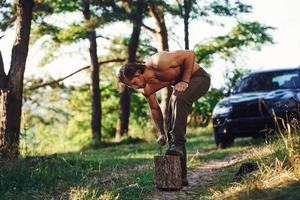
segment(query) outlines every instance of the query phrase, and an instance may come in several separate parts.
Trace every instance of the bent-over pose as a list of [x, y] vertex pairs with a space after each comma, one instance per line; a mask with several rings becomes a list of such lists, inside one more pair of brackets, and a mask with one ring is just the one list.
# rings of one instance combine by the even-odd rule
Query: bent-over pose
[[165, 154], [180, 155], [181, 157], [182, 173], [182, 186], [188, 186], [186, 159], [186, 150], [185, 145], [186, 141], [185, 137], [187, 124], [187, 117], [192, 112], [192, 103], [208, 91], [210, 84], [210, 77], [200, 65], [194, 62], [194, 52], [189, 50], [178, 50], [169, 52], [165, 51], [159, 52], [150, 57], [144, 64], [133, 63], [129, 63], [122, 66], [118, 76], [119, 80], [125, 84], [141, 92], [146, 98], [151, 110], [152, 117], [158, 130], [158, 144], [163, 145], [166, 143], [166, 136], [163, 124], [163, 116], [157, 99], [155, 93], [159, 90], [170, 85], [173, 85], [173, 91], [169, 103], [169, 110], [167, 118], [167, 132], [169, 147]]

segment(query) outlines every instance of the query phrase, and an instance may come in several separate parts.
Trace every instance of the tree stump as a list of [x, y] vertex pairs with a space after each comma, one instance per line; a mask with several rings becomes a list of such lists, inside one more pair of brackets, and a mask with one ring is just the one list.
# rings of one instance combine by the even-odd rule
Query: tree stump
[[180, 156], [166, 155], [162, 155], [164, 156], [156, 156], [154, 157], [155, 171], [155, 180], [156, 186], [158, 189], [169, 190], [178, 190], [182, 188], [182, 172], [181, 165]]

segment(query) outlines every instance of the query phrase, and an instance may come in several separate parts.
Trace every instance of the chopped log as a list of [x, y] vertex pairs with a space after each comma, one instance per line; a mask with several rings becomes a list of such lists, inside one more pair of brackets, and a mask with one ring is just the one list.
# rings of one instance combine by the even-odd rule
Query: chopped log
[[160, 156], [156, 156], [154, 157], [155, 171], [155, 182], [156, 186], [158, 189], [169, 190], [178, 190], [182, 188], [182, 172], [181, 165], [180, 156], [167, 155], [164, 155]]

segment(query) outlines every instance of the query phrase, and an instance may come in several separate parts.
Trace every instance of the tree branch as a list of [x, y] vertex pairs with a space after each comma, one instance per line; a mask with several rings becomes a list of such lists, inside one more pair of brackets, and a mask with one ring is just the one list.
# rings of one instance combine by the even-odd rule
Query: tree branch
[[99, 35], [97, 35], [96, 38], [102, 38], [108, 40], [113, 40], [110, 38], [105, 36]]
[[151, 32], [155, 34], [158, 32], [154, 29], [148, 26], [143, 23], [142, 26]]
[[[31, 90], [35, 90], [39, 88], [51, 85], [53, 85], [65, 80], [66, 79], [82, 71], [90, 68], [90, 66], [85, 66], [87, 67], [84, 67], [64, 77], [60, 78], [56, 80], [41, 84], [41, 85], [34, 86], [28, 89]], [[100, 62], [99, 63], [99, 68], [100, 66], [100, 65], [109, 63], [114, 62], [123, 62], [126, 60], [121, 58], [117, 58], [115, 59], [108, 60]]]
[[183, 49], [180, 43], [176, 38], [172, 37], [170, 37], [170, 39], [176, 42], [180, 49]]
[[154, 29], [151, 29], [153, 28], [146, 26], [148, 25], [142, 24], [142, 26], [143, 30], [145, 30], [148, 34], [149, 32], [149, 35], [153, 36], [151, 37], [156, 37], [156, 34], [159, 32]]

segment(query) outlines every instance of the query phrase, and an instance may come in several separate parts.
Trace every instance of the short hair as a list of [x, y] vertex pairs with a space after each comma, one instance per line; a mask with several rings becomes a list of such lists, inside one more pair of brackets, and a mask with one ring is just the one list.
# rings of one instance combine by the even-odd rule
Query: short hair
[[140, 70], [142, 74], [144, 71], [146, 66], [144, 64], [136, 63], [128, 63], [124, 65], [120, 68], [118, 76], [119, 81], [124, 82], [127, 78], [127, 80], [131, 80], [134, 76], [137, 71]]

